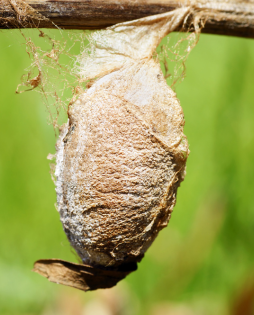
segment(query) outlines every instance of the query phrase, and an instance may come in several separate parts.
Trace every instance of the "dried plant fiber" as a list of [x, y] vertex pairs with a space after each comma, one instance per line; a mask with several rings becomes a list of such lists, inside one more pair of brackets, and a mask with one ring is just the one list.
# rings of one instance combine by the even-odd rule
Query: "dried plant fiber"
[[82, 74], [85, 80], [97, 78], [91, 87], [87, 89], [69, 109], [69, 121], [63, 128], [57, 147], [56, 185], [58, 208], [66, 235], [84, 263], [95, 266], [116, 266], [126, 263], [140, 261], [160, 230], [167, 225], [176, 200], [177, 189], [185, 174], [185, 165], [188, 154], [188, 144], [183, 132], [184, 120], [183, 113], [175, 94], [167, 85], [159, 64], [152, 56], [161, 39], [180, 24], [189, 10], [185, 8], [173, 12], [116, 25], [106, 30], [94, 33], [90, 38], [93, 48], [90, 56], [83, 55]]

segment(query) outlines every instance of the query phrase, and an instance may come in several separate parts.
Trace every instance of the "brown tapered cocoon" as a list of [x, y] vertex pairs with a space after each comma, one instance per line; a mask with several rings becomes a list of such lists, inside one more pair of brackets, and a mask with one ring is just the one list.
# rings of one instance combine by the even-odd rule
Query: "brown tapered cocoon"
[[[156, 237], [159, 231], [167, 225], [176, 201], [177, 189], [184, 178], [186, 160], [189, 153], [187, 140], [183, 133], [184, 119], [183, 112], [174, 92], [168, 87], [158, 62], [152, 56], [161, 39], [176, 28], [187, 16], [190, 9], [184, 8], [168, 13], [116, 25], [103, 31], [92, 34], [90, 40], [92, 47], [90, 56], [84, 54], [81, 58], [81, 72], [84, 80], [95, 80], [92, 84], [68, 110], [69, 121], [63, 127], [57, 146], [56, 186], [58, 209], [65, 232], [71, 244], [85, 264], [92, 268], [119, 272], [127, 265], [128, 272], [132, 271]], [[127, 271], [122, 271], [125, 278]]]

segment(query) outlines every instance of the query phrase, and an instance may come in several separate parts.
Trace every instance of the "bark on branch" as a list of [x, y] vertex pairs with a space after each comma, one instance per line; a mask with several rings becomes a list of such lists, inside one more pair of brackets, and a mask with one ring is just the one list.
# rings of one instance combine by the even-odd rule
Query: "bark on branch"
[[[23, 0], [0, 0], [0, 28], [5, 29], [11, 28], [26, 27], [54, 28], [56, 25], [61, 28], [66, 29], [100, 29], [121, 22], [132, 20], [151, 15], [167, 12], [186, 5], [193, 5], [194, 10], [194, 14], [201, 14], [203, 18], [206, 22], [202, 32], [206, 33], [239, 36], [242, 37], [254, 38], [254, 0], [225, 0], [225, 2], [219, 0], [215, 1], [211, 0], [203, 1], [189, 2], [181, 0], [78, 0]], [[37, 17], [32, 14], [22, 3], [26, 3], [38, 13]], [[31, 19], [25, 19], [27, 15]]]

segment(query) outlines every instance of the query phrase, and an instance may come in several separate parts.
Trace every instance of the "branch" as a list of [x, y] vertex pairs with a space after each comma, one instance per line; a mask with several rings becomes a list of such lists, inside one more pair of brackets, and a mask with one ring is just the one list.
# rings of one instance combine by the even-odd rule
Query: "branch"
[[[53, 28], [57, 26], [64, 29], [100, 29], [118, 23], [156, 14], [167, 12], [183, 6], [184, 0], [91, 0], [27, 0], [24, 2], [21, 0], [0, 0], [0, 29], [28, 27]], [[225, 2], [219, 1], [208, 0], [206, 1], [201, 1], [185, 3], [193, 6], [193, 15], [190, 21], [194, 19], [197, 15], [206, 21], [205, 26], [202, 31], [204, 33], [218, 34], [254, 38], [254, 0], [248, 0], [244, 1], [238, 0], [225, 0]], [[33, 9], [40, 14], [32, 14], [27, 8]], [[25, 23], [26, 14], [30, 16], [30, 20]], [[24, 3], [30, 6], [25, 5], [24, 10]]]

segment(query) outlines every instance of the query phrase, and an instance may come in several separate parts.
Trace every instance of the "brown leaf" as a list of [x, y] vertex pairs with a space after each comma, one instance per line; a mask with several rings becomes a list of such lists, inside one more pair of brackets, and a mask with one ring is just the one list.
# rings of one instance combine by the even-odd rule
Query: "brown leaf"
[[33, 271], [49, 279], [49, 281], [68, 286], [79, 289], [84, 291], [100, 289], [105, 288], [110, 288], [114, 286], [121, 280], [126, 277], [129, 273], [137, 269], [137, 263], [132, 263], [126, 264], [114, 269], [94, 267], [89, 265], [85, 265], [77, 264], [57, 259], [42, 259], [35, 262], [34, 265]]

